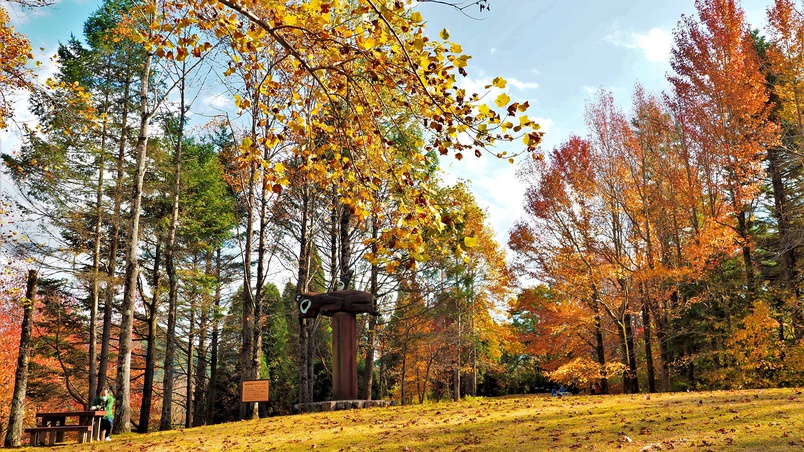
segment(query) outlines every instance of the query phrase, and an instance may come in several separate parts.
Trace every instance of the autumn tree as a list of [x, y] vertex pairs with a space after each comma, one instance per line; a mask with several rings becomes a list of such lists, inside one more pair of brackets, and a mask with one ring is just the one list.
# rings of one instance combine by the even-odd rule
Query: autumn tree
[[28, 40], [24, 35], [17, 33], [10, 24], [5, 5], [0, 8], [0, 42], [4, 43], [0, 51], [0, 130], [7, 128], [10, 120], [13, 115], [13, 102], [12, 94], [15, 90], [29, 87], [32, 79], [31, 69], [27, 67], [28, 61], [34, 58]]
[[727, 221], [736, 232], [742, 252], [746, 289], [750, 300], [755, 290], [755, 266], [751, 254], [753, 244], [751, 240], [752, 219], [760, 186], [765, 147], [776, 142], [776, 126], [767, 120], [770, 110], [765, 79], [760, 70], [760, 66], [753, 40], [744, 21], [744, 13], [733, 0], [696, 0], [697, 17], [684, 16], [675, 32], [671, 64], [675, 73], [669, 77], [676, 95], [683, 103], [690, 124], [689, 128], [700, 156], [705, 161], [706, 189], [710, 198], [705, 212], [708, 217], [721, 221], [730, 216], [734, 221]]
[[772, 99], [775, 104], [773, 116], [779, 120], [781, 127], [781, 139], [779, 144], [768, 148], [768, 167], [774, 203], [773, 210], [777, 225], [778, 243], [776, 247], [780, 255], [782, 275], [785, 287], [785, 298], [790, 307], [795, 338], [799, 340], [804, 336], [804, 322], [798, 282], [798, 247], [795, 238], [795, 230], [799, 222], [800, 210], [796, 187], [800, 185], [800, 171], [797, 157], [804, 143], [801, 138], [804, 131], [802, 96], [804, 88], [799, 77], [804, 59], [804, 18], [801, 5], [789, 0], [778, 0], [767, 10], [769, 40], [761, 50], [767, 65], [766, 72], [772, 91]]

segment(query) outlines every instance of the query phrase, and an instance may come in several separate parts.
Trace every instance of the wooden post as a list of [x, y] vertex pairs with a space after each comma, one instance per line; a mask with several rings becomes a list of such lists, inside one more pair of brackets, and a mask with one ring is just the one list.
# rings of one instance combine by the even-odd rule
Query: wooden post
[[333, 367], [332, 371], [333, 387], [333, 400], [353, 400], [358, 398], [357, 379], [357, 352], [356, 317], [355, 313], [337, 312], [332, 315]]

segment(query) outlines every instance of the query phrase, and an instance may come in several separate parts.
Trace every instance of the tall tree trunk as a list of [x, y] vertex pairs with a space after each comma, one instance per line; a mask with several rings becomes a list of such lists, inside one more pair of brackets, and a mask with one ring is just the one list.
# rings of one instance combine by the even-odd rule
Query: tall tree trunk
[[655, 373], [653, 361], [652, 338], [652, 329], [650, 311], [650, 304], [649, 295], [646, 289], [643, 288], [643, 296], [642, 317], [645, 348], [645, 364], [647, 373], [648, 385], [648, 391], [652, 393], [656, 392]]
[[154, 372], [156, 367], [156, 337], [158, 330], [158, 311], [160, 292], [160, 280], [161, 252], [162, 248], [161, 241], [161, 236], [157, 235], [156, 249], [154, 259], [154, 265], [152, 287], [152, 296], [151, 303], [146, 305], [148, 312], [147, 324], [148, 332], [146, 350], [146, 358], [142, 399], [138, 429], [138, 433], [147, 433], [149, 429], [151, 408], [153, 395]]
[[[246, 230], [245, 245], [242, 250], [243, 268], [242, 313], [242, 339], [240, 355], [241, 375], [241, 388], [244, 381], [256, 379], [256, 371], [253, 364], [254, 331], [255, 319], [254, 293], [251, 282], [252, 246], [253, 248], [255, 192], [256, 163], [252, 162], [250, 170], [247, 200], [246, 204], [247, 212], [246, 218], [247, 224]], [[254, 410], [252, 403], [240, 403], [240, 419], [252, 419]], [[256, 138], [256, 124], [253, 124], [252, 136]]]
[[351, 212], [347, 206], [340, 205], [339, 231], [340, 239], [340, 256], [339, 260], [340, 266], [340, 280], [343, 284], [344, 289], [350, 289], [351, 285], [351, 280], [354, 272], [350, 267], [352, 255], [352, 251], [350, 230]]
[[775, 146], [767, 150], [768, 170], [771, 178], [774, 201], [774, 217], [776, 218], [779, 237], [778, 252], [781, 257], [781, 264], [785, 287], [794, 300], [792, 312], [792, 321], [796, 340], [800, 341], [804, 336], [804, 314], [801, 303], [800, 291], [796, 283], [798, 273], [796, 269], [797, 257], [794, 240], [791, 236], [791, 214], [781, 168], [780, 154], [783, 150]]
[[11, 408], [8, 423], [8, 428], [4, 443], [4, 447], [20, 447], [23, 430], [23, 422], [25, 415], [25, 397], [27, 389], [29, 360], [30, 360], [33, 319], [37, 289], [38, 274], [36, 270], [28, 270], [26, 296], [22, 301], [23, 307], [23, 317], [21, 325], [21, 332], [15, 376], [14, 390], [11, 403]]
[[109, 241], [109, 252], [107, 266], [107, 283], [104, 289], [104, 315], [100, 359], [98, 369], [97, 387], [100, 391], [107, 387], [107, 377], [111, 336], [112, 320], [116, 290], [117, 257], [119, 245], [122, 219], [123, 183], [125, 176], [124, 166], [127, 140], [128, 102], [132, 82], [131, 77], [127, 77], [124, 83], [123, 108], [121, 114], [121, 132], [116, 163], [116, 182], [115, 186], [112, 225]]
[[[207, 375], [207, 339], [210, 317], [212, 309], [212, 297], [206, 289], [202, 294], [202, 305], [200, 309], [200, 316], [198, 324], [197, 360], [194, 397], [195, 403], [194, 411], [195, 410], [193, 426], [207, 425], [206, 414], [206, 402], [205, 398], [207, 391], [206, 387]], [[214, 277], [213, 268], [213, 251], [207, 251], [205, 257], [205, 267], [204, 274], [208, 277]]]
[[187, 108], [185, 104], [185, 78], [181, 77], [179, 85], [180, 114], [176, 136], [176, 142], [174, 154], [174, 167], [172, 193], [171, 217], [166, 247], [166, 271], [168, 278], [168, 316], [165, 346], [165, 357], [163, 369], [163, 402], [160, 426], [161, 431], [172, 429], [172, 416], [175, 367], [176, 330], [178, 295], [178, 278], [176, 266], [176, 238], [178, 230], [181, 186], [181, 179], [183, 151], [183, 134]]
[[738, 234], [742, 242], [742, 253], [745, 269], [745, 273], [747, 292], [747, 303], [750, 306], [754, 299], [755, 293], [755, 280], [749, 232], [750, 226], [749, 212], [744, 209], [739, 212], [737, 217], [738, 221]]
[[[310, 271], [310, 248], [308, 226], [310, 218], [309, 214], [310, 208], [310, 194], [309, 187], [303, 183], [301, 197], [301, 211], [299, 245], [299, 258], [297, 270], [297, 279], [296, 296], [300, 295], [308, 290], [308, 283]], [[309, 381], [311, 376], [308, 371], [307, 360], [308, 356], [307, 351], [310, 338], [310, 320], [299, 318], [299, 403], [308, 403], [312, 401], [312, 396], [309, 390]]]
[[189, 428], [193, 425], [194, 405], [193, 394], [194, 396], [194, 381], [195, 377], [194, 373], [195, 335], [195, 325], [196, 303], [195, 296], [193, 296], [190, 309], [189, 328], [187, 343], [186, 387], [185, 423], [185, 428]]
[[[266, 183], [261, 184], [260, 215], [260, 223], [257, 250], [257, 268], [256, 283], [254, 301], [254, 321], [252, 354], [251, 358], [253, 367], [255, 371], [254, 379], [258, 379], [262, 377], [261, 373], [262, 365], [262, 343], [263, 329], [262, 331], [263, 320], [264, 286], [266, 278], [266, 274], [270, 265], [270, 259], [266, 255], [266, 238], [268, 230], [270, 226], [267, 213], [268, 207], [268, 198], [271, 194]], [[259, 407], [261, 403], [257, 402], [252, 405], [251, 418], [259, 418], [260, 414]], [[266, 148], [263, 158], [266, 162], [269, 160], [268, 149]]]
[[595, 338], [595, 353], [601, 372], [600, 382], [601, 386], [601, 391], [604, 395], [609, 393], [609, 385], [607, 377], [605, 373], [606, 362], [602, 323], [600, 312], [600, 305], [599, 294], [595, 285], [592, 288], [593, 293], [592, 304], [594, 315], [595, 328], [594, 332]]
[[149, 133], [149, 126], [152, 115], [148, 110], [148, 94], [152, 57], [149, 53], [145, 58], [143, 65], [141, 77], [140, 102], [140, 126], [136, 154], [136, 163], [130, 202], [131, 215], [130, 220], [130, 232], [126, 254], [126, 270], [119, 343], [119, 348], [117, 376], [117, 407], [114, 428], [116, 433], [129, 432], [131, 428], [131, 416], [130, 379], [133, 324], [139, 265], [138, 259], [139, 225], [144, 176], [146, 168], [146, 156]]
[[[364, 364], [364, 372], [363, 377], [361, 399], [368, 400], [372, 400], [373, 373], [375, 356], [377, 317], [373, 315], [369, 315], [368, 323], [367, 342], [367, 346]], [[372, 295], [375, 305], [375, 312], [379, 288], [378, 283], [379, 269], [378, 265], [372, 265], [370, 270], [369, 291]], [[371, 221], [371, 237], [373, 240], [371, 246], [371, 252], [375, 254], [378, 252], [378, 246], [376, 242], [379, 231], [379, 220], [376, 214], [372, 214]]]
[[626, 339], [628, 350], [628, 371], [630, 378], [630, 387], [628, 392], [635, 394], [639, 392], [639, 384], [638, 380], [635, 343], [632, 322], [632, 315], [627, 312], [624, 316]]
[[454, 382], [453, 399], [456, 401], [460, 401], [461, 397], [461, 315], [459, 310], [457, 320], [456, 348], [456, 352], [454, 370], [455, 371]]
[[101, 243], [103, 211], [102, 209], [105, 159], [104, 158], [106, 133], [106, 122], [104, 119], [101, 146], [101, 152], [97, 159], [98, 177], [96, 193], [95, 220], [95, 225], [93, 233], [92, 276], [90, 299], [89, 337], [88, 352], [88, 394], [86, 408], [89, 408], [92, 398], [99, 394], [97, 386], [97, 331], [100, 290], [100, 265]]
[[206, 409], [205, 399], [206, 389], [207, 355], [207, 334], [208, 322], [210, 311], [208, 302], [201, 311], [201, 316], [199, 320], [198, 337], [196, 350], [197, 360], [195, 375], [195, 393], [194, 391], [195, 410], [193, 426], [197, 426], [206, 425]]
[[[661, 311], [656, 317], [657, 330], [656, 334], [660, 349], [661, 373], [661, 387], [663, 392], [670, 392], [670, 364], [671, 360], [670, 351], [667, 334], [668, 324], [667, 314], [668, 310], [667, 302], [662, 299], [661, 304], [662, 304]], [[671, 298], [677, 297], [677, 292], [673, 292]]]
[[110, 94], [109, 85], [110, 69], [109, 56], [106, 57], [105, 74], [104, 99], [102, 111], [104, 118], [102, 124], [100, 150], [96, 163], [98, 174], [96, 193], [95, 227], [93, 233], [93, 246], [92, 283], [90, 297], [90, 309], [88, 357], [88, 397], [84, 408], [88, 409], [93, 398], [99, 394], [98, 387], [98, 364], [97, 335], [100, 294], [100, 277], [103, 212], [103, 203], [106, 157], [106, 150], [108, 134], [108, 122], [107, 118]]
[[217, 365], [218, 357], [218, 347], [219, 327], [220, 323], [219, 316], [219, 312], [221, 300], [221, 250], [219, 247], [216, 251], [215, 268], [216, 280], [212, 323], [213, 321], [211, 340], [210, 375], [206, 405], [206, 417], [205, 421], [208, 426], [215, 423], [214, 419], [216, 392], [218, 373]]

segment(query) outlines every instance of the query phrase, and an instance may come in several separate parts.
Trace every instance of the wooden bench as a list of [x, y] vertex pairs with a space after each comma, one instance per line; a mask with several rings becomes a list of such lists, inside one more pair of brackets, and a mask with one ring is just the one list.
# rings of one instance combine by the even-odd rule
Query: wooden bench
[[65, 432], [78, 432], [78, 442], [83, 443], [89, 441], [91, 437], [92, 425], [60, 425], [56, 426], [42, 426], [25, 429], [25, 433], [31, 434], [30, 443], [31, 446], [44, 445], [45, 435], [49, 436], [47, 444], [52, 445], [56, 443], [57, 437]]

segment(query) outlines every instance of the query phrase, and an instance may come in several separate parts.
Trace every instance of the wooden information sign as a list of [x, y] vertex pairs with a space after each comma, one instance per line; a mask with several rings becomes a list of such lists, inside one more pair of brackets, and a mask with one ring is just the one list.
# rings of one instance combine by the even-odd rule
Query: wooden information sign
[[260, 402], [269, 402], [269, 380], [247, 380], [242, 382], [241, 399], [241, 403]]

